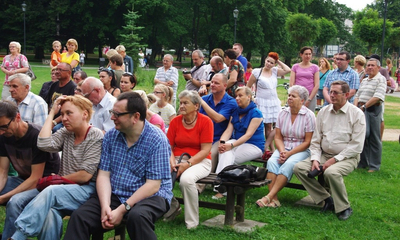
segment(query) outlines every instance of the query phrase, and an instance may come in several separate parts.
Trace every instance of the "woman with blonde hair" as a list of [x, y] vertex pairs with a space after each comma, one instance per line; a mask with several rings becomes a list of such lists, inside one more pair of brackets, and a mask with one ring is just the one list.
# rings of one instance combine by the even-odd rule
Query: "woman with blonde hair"
[[5, 56], [1, 65], [1, 69], [5, 74], [5, 81], [3, 85], [2, 94], [2, 99], [4, 100], [10, 96], [11, 96], [10, 92], [9, 91], [10, 87], [9, 86], [10, 82], [8, 80], [9, 77], [15, 74], [20, 73], [26, 73], [29, 69], [29, 64], [27, 58], [22, 54], [20, 54], [21, 48], [21, 47], [20, 43], [13, 41], [9, 43], [9, 46], [10, 54]]
[[154, 92], [153, 92], [159, 99], [156, 103], [152, 104], [149, 109], [153, 112], [159, 114], [162, 118], [164, 121], [166, 128], [168, 128], [171, 120], [176, 116], [176, 111], [174, 107], [171, 104], [174, 93], [172, 88], [162, 84], [156, 84], [154, 88]]
[[356, 72], [357, 72], [359, 76], [360, 82], [364, 79], [365, 75], [365, 71], [364, 67], [366, 63], [366, 59], [365, 57], [361, 55], [357, 55], [354, 59], [354, 68]]
[[[70, 64], [72, 69], [76, 68], [78, 66], [79, 62], [79, 54], [75, 52], [78, 48], [78, 44], [76, 40], [72, 38], [68, 40], [66, 44], [68, 51], [64, 53], [61, 54], [61, 62], [67, 63]], [[70, 76], [73, 77], [73, 74]], [[73, 72], [74, 74], [74, 71]]]
[[329, 62], [326, 58], [320, 58], [319, 61], [319, 86], [317, 98], [317, 106], [320, 107], [322, 106], [322, 101], [320, 100], [324, 100], [323, 92], [323, 88], [326, 78], [329, 74], [331, 72], [330, 67], [331, 69], [331, 66]]

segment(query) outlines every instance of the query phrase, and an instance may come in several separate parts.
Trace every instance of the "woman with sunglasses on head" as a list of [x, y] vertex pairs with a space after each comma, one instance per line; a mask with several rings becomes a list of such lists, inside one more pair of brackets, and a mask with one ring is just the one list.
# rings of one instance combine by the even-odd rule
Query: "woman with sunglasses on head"
[[121, 92], [121, 91], [116, 85], [116, 80], [113, 71], [106, 68], [101, 68], [98, 70], [99, 78], [104, 85], [104, 89], [109, 92], [112, 96], [117, 97]]
[[153, 112], [159, 114], [162, 118], [163, 119], [166, 126], [166, 128], [168, 128], [171, 120], [176, 116], [176, 111], [174, 107], [171, 104], [173, 96], [173, 90], [172, 88], [162, 84], [156, 84], [154, 88], [154, 92], [153, 92], [159, 99], [156, 103], [152, 104], [149, 109]]
[[[265, 60], [264, 68], [257, 68], [253, 70], [246, 87], [252, 88], [250, 87], [255, 86], [257, 99], [256, 102], [258, 109], [262, 112], [263, 116], [263, 120], [265, 133], [266, 144], [265, 145], [264, 151], [267, 152], [269, 147], [271, 153], [275, 151], [273, 140], [275, 135], [275, 131], [274, 126], [276, 122], [278, 115], [281, 110], [281, 102], [279, 98], [276, 90], [278, 83], [278, 76], [283, 76], [290, 72], [290, 68], [285, 64], [279, 60], [279, 55], [275, 52], [270, 52]], [[280, 68], [277, 67], [278, 64]]]
[[121, 78], [120, 85], [121, 93], [126, 92], [132, 91], [135, 87], [137, 83], [137, 81], [136, 76], [129, 72], [124, 72], [126, 73], [123, 73]]

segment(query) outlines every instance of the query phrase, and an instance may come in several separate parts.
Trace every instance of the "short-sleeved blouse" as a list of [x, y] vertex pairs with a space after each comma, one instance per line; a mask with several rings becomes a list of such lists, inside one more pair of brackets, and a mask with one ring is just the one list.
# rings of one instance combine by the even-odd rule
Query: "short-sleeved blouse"
[[157, 102], [151, 105], [149, 109], [150, 110], [155, 113], [160, 115], [162, 119], [163, 119], [166, 126], [167, 127], [168, 127], [170, 123], [170, 119], [169, 119], [171, 116], [176, 114], [176, 110], [175, 109], [172, 105], [168, 103], [166, 106], [162, 107], [163, 108], [158, 107]]
[[318, 72], [319, 72], [319, 68], [316, 64], [311, 64], [311, 66], [306, 68], [302, 68], [299, 64], [295, 64], [292, 68], [292, 71], [296, 73], [295, 78], [295, 84], [298, 85], [303, 86], [308, 90], [310, 95], [312, 90], [314, 87], [314, 74]]
[[278, 117], [278, 121], [276, 123], [276, 127], [280, 129], [284, 144], [285, 149], [290, 150], [296, 147], [305, 141], [305, 134], [308, 132], [314, 132], [316, 122], [314, 113], [306, 107], [302, 106], [295, 120], [292, 125], [290, 107], [283, 109], [280, 113]]
[[[29, 67], [29, 64], [27, 58], [22, 54], [18, 54], [12, 62], [11, 59], [11, 55], [8, 55], [3, 58], [3, 62], [1, 66], [5, 68], [5, 69], [9, 71], [13, 71], [22, 68]], [[5, 81], [4, 85], [9, 85], [9, 81], [8, 80], [9, 77], [6, 73], [5, 77]]]
[[72, 55], [68, 56], [67, 57], [68, 52], [66, 52], [61, 54], [61, 62], [71, 64], [72, 61], [75, 60], [79, 63], [80, 60], [79, 55], [78, 53], [74, 52]]

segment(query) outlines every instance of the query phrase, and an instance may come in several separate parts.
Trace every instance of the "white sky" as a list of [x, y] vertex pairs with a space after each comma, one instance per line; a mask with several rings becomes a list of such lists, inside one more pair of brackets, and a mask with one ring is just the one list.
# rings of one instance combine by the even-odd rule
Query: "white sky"
[[375, 1], [373, 0], [337, 0], [335, 1], [341, 4], [345, 4], [348, 7], [353, 9], [354, 10], [360, 11], [361, 10], [367, 6], [367, 4], [370, 4]]

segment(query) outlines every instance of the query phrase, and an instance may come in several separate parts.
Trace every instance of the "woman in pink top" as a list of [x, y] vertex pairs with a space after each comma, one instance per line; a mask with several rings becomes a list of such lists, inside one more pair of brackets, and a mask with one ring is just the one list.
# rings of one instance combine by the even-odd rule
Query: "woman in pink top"
[[137, 92], [141, 97], [144, 101], [146, 105], [147, 109], [146, 114], [146, 120], [150, 122], [152, 124], [158, 127], [165, 133], [165, 124], [163, 120], [159, 114], [154, 113], [148, 109], [149, 105], [149, 100], [147, 95], [145, 91], [141, 90], [136, 90], [133, 92]]
[[302, 60], [300, 63], [294, 65], [291, 72], [290, 79], [290, 87], [294, 85], [298, 85], [303, 86], [307, 89], [309, 93], [309, 97], [304, 104], [307, 107], [314, 112], [316, 105], [316, 97], [319, 87], [319, 67], [316, 65], [311, 63], [312, 55], [313, 51], [311, 47], [305, 46], [300, 51], [300, 56]]

